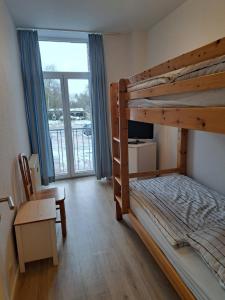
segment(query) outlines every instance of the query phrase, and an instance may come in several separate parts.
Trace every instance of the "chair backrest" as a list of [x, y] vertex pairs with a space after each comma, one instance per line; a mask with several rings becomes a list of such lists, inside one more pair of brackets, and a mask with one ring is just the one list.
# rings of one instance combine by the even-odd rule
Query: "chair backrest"
[[31, 176], [28, 159], [26, 155], [22, 153], [21, 152], [18, 156], [18, 159], [21, 173], [24, 187], [25, 191], [26, 199], [27, 201], [31, 200], [34, 195], [34, 193], [32, 183]]

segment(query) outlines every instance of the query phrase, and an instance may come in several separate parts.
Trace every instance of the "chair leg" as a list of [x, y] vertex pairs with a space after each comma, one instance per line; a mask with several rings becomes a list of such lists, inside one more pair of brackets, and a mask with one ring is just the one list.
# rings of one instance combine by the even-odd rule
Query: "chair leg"
[[66, 237], [67, 233], [66, 226], [66, 220], [65, 205], [63, 200], [59, 205], [60, 211], [61, 226], [62, 232], [63, 237]]

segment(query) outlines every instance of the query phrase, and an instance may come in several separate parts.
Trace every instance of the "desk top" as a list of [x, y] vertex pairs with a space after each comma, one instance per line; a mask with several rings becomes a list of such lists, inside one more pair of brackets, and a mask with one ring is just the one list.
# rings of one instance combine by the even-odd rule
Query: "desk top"
[[20, 208], [17, 213], [16, 218], [14, 224], [15, 226], [24, 224], [37, 222], [49, 220], [54, 219], [56, 219], [56, 207], [55, 200], [56, 199], [52, 198], [51, 199], [37, 200], [29, 201], [24, 203]]

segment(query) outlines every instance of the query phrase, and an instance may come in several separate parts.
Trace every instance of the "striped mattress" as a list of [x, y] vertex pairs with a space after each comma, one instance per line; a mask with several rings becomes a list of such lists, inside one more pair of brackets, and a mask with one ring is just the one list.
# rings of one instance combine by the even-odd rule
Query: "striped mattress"
[[130, 181], [130, 196], [134, 198], [146, 211], [168, 241], [173, 246], [181, 246], [188, 243], [186, 236], [191, 233], [211, 226], [211, 225], [219, 223], [225, 220], [225, 197], [214, 191], [206, 187], [186, 176], [176, 174], [167, 176], [150, 179], [138, 180], [134, 180]]
[[199, 254], [207, 265], [212, 271], [215, 275], [219, 281], [221, 286], [225, 289], [225, 221], [218, 224], [213, 225], [208, 228], [202, 229], [191, 233], [187, 235], [186, 240], [191, 247]]

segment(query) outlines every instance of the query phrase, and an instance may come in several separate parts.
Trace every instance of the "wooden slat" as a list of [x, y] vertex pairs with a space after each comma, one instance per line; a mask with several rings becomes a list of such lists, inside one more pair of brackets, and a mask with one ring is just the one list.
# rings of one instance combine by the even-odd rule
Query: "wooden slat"
[[126, 93], [126, 99], [128, 100], [137, 99], [167, 95], [183, 93], [190, 92], [195, 92], [213, 89], [221, 88], [225, 87], [225, 72], [219, 72], [221, 73], [212, 74], [198, 77], [186, 80], [177, 81], [177, 82], [159, 85], [154, 87], [140, 90]]
[[138, 220], [131, 210], [130, 210], [128, 215], [135, 230], [144, 243], [145, 245], [160, 267], [179, 295], [183, 300], [194, 300], [196, 299], [180, 277], [177, 272], [173, 266], [166, 257], [154, 240], [145, 229], [141, 223]]
[[225, 133], [225, 107], [206, 107], [202, 108], [198, 107], [194, 108], [193, 107], [189, 108], [148, 108], [144, 109], [138, 108], [133, 108], [127, 109], [127, 119], [139, 121], [148, 123], [152, 123], [182, 128], [198, 130], [212, 132], [221, 133]]
[[211, 59], [221, 55], [225, 54], [225, 38], [222, 38], [209, 44], [189, 52], [181, 55], [175, 58], [169, 60], [161, 64], [144, 71], [129, 78], [129, 83], [133, 83], [146, 79], [150, 78], [150, 77], [159, 75], [172, 71], [188, 66], [194, 64], [201, 62], [205, 60]]
[[188, 129], [180, 128], [179, 127], [178, 135], [177, 152], [177, 168], [180, 169], [180, 173], [186, 175], [187, 159], [187, 152], [188, 134]]
[[113, 140], [116, 142], [120, 143], [120, 139], [116, 137], [113, 137]]
[[121, 164], [121, 162], [119, 158], [115, 157], [112, 159], [119, 164]]
[[129, 178], [142, 178], [158, 176], [172, 173], [180, 173], [180, 168], [172, 168], [170, 169], [158, 170], [146, 172], [131, 173], [129, 174]]
[[115, 177], [115, 181], [116, 179], [117, 183], [121, 185], [121, 181], [120, 177], [116, 176]]
[[122, 200], [120, 196], [119, 195], [115, 195], [115, 197], [116, 201], [119, 203], [121, 210], [122, 208]]

